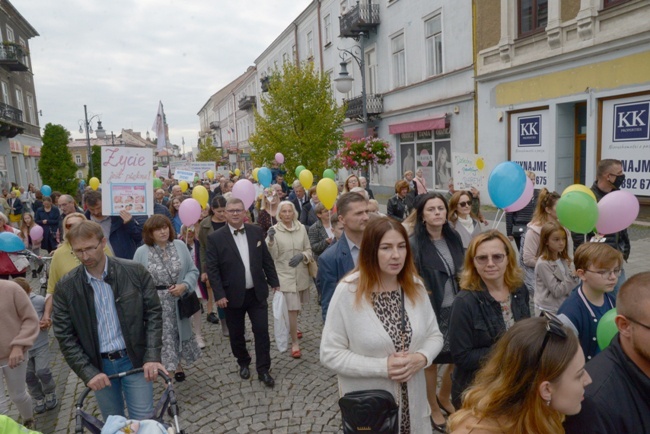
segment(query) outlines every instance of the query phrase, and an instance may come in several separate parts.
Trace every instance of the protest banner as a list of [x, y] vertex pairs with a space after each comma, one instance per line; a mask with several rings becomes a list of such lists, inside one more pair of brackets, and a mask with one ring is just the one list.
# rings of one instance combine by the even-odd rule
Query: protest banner
[[101, 148], [102, 180], [102, 215], [119, 215], [122, 210], [127, 211], [133, 215], [153, 215], [153, 177], [152, 173], [153, 161], [153, 149], [143, 149], [105, 146]]
[[488, 185], [486, 180], [488, 174], [485, 165], [484, 158], [480, 155], [476, 154], [452, 152], [452, 170], [455, 190], [468, 190], [472, 188], [480, 189]]
[[189, 183], [193, 182], [194, 180], [195, 172], [191, 170], [183, 170], [177, 169], [174, 173], [174, 179], [178, 180], [179, 181], [185, 181]]

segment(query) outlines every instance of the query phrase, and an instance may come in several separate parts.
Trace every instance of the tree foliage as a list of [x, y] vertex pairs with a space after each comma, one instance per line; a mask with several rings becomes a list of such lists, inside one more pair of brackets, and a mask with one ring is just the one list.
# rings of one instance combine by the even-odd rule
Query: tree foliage
[[70, 133], [62, 126], [49, 123], [45, 126], [42, 138], [43, 145], [41, 149], [41, 157], [38, 164], [38, 169], [44, 184], [50, 186], [53, 191], [58, 191], [68, 194], [75, 194], [78, 181], [75, 177], [77, 167], [67, 146], [70, 140]]
[[206, 137], [206, 140], [199, 141], [198, 146], [198, 152], [196, 158], [197, 161], [219, 161], [221, 158], [221, 149], [217, 148], [213, 145], [213, 141], [211, 137]]
[[331, 92], [330, 77], [315, 70], [312, 61], [296, 65], [286, 61], [281, 72], [277, 70], [270, 79], [268, 95], [260, 99], [264, 116], [255, 111], [256, 133], [249, 138], [253, 148], [251, 157], [257, 167], [273, 162], [276, 153], [281, 152], [285, 158], [284, 166], [287, 170], [287, 174], [290, 179], [296, 167], [302, 165], [318, 176], [328, 167], [328, 161], [334, 156], [342, 138], [342, 124], [345, 118], [345, 107], [339, 107]]

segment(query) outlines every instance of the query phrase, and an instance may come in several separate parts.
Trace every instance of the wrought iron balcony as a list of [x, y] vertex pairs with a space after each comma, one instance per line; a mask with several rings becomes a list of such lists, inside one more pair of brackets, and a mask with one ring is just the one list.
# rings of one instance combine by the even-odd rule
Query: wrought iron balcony
[[269, 76], [265, 76], [260, 79], [261, 84], [261, 88], [262, 92], [268, 92], [269, 88], [270, 81], [271, 77]]
[[348, 37], [357, 38], [361, 32], [366, 32], [377, 27], [380, 23], [379, 4], [374, 4], [369, 1], [364, 2], [359, 2], [348, 11], [339, 17], [340, 27], [340, 37]]
[[23, 124], [23, 115], [22, 111], [14, 107], [4, 103], [0, 103], [0, 121], [6, 121], [14, 124], [21, 125]]
[[243, 96], [239, 101], [238, 106], [240, 110], [245, 110], [256, 107], [256, 97], [254, 96]]
[[[366, 96], [366, 107], [368, 119], [371, 119], [380, 115], [383, 111], [383, 95], [371, 94]], [[363, 122], [363, 108], [362, 97], [360, 96], [347, 100], [346, 118], [355, 119], [360, 122]]]
[[27, 60], [27, 54], [24, 48], [19, 44], [8, 42], [3, 42], [0, 46], [0, 65], [10, 71], [28, 71]]
[[209, 125], [211, 129], [216, 130], [220, 129], [221, 128], [220, 121], [211, 121]]
[[86, 165], [86, 163], [82, 163], [84, 162], [80, 163], [76, 163], [77, 167], [80, 168], [84, 168]]

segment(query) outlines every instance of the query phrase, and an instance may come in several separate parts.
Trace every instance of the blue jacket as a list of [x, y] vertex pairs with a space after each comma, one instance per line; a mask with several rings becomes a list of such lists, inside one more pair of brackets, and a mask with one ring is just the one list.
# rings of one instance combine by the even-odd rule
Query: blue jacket
[[323, 322], [325, 322], [329, 305], [337, 285], [341, 278], [354, 269], [354, 262], [344, 233], [341, 238], [334, 244], [327, 248], [318, 259], [318, 265], [317, 284], [321, 291], [321, 305]]
[[[579, 288], [580, 290], [583, 284], [579, 284], [571, 293], [558, 310], [557, 315], [564, 314], [571, 322], [577, 331], [580, 343], [587, 361], [591, 360], [594, 356], [600, 352], [600, 349], [597, 342], [597, 331], [599, 316], [594, 319], [591, 315], [590, 311], [580, 297]], [[616, 307], [616, 300], [611, 294], [605, 293], [605, 305], [613, 307]]]
[[[126, 225], [120, 216], [110, 216], [111, 220], [111, 225], [109, 241], [115, 257], [132, 260], [136, 250], [141, 244], [142, 240], [142, 227], [136, 218], [132, 218]], [[85, 214], [88, 220], [91, 220], [90, 212], [87, 210]]]

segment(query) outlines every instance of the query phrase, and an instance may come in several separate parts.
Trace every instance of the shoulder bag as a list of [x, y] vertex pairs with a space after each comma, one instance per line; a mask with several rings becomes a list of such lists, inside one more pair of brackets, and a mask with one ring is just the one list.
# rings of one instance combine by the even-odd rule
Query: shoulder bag
[[[399, 407], [391, 393], [385, 390], [373, 389], [350, 392], [344, 395], [339, 401], [343, 422], [343, 434], [350, 434], [362, 432], [366, 433], [370, 432], [380, 434], [395, 434], [399, 432]], [[405, 327], [404, 298], [404, 293], [401, 289], [401, 318], [402, 342], [404, 342]]]

